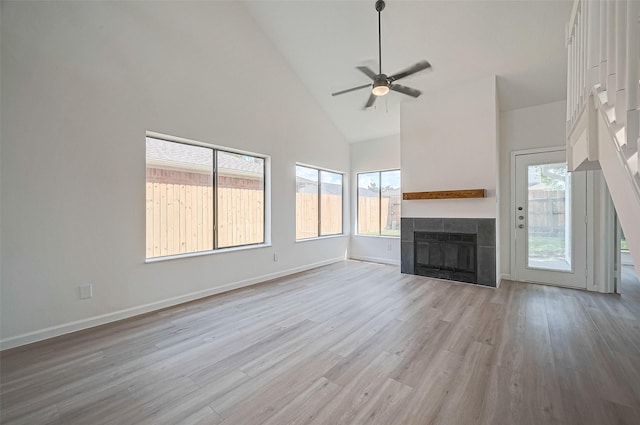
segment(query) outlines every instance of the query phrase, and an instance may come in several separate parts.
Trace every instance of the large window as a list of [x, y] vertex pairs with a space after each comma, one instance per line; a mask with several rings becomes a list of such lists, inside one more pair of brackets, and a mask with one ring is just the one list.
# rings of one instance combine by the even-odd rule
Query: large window
[[342, 233], [343, 197], [343, 174], [304, 166], [296, 165], [296, 239], [305, 239]]
[[400, 236], [400, 217], [401, 199], [400, 170], [384, 171], [357, 174], [358, 186], [358, 234], [362, 235], [383, 236]]
[[151, 258], [214, 250], [221, 248], [264, 243], [265, 202], [265, 159], [261, 157], [155, 138], [147, 136], [146, 143], [146, 258]]

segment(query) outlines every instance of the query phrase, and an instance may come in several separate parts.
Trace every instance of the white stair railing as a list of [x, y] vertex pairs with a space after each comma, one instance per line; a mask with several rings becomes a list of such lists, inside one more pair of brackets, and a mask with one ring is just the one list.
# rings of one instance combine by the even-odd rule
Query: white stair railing
[[627, 35], [626, 50], [627, 63], [626, 110], [627, 143], [635, 147], [635, 162], [631, 161], [630, 163], [632, 171], [637, 178], [640, 174], [640, 156], [639, 152], [640, 144], [640, 1], [636, 0], [629, 0], [626, 18]]
[[[568, 72], [567, 89], [567, 131], [569, 150], [574, 149], [577, 139], [570, 137], [579, 125], [581, 120], [586, 119], [586, 107], [593, 90], [600, 95], [600, 99], [609, 124], [615, 136], [615, 141], [632, 178], [640, 185], [640, 156], [638, 151], [640, 132], [640, 67], [638, 63], [640, 56], [640, 0], [575, 0], [570, 21], [567, 27]], [[585, 161], [597, 161], [597, 147], [589, 142], [585, 151]], [[581, 164], [574, 164], [576, 169]]]
[[568, 60], [567, 101], [567, 156], [569, 171], [576, 171], [601, 168], [610, 192], [636, 264], [640, 264], [640, 149], [640, 0], [575, 0], [566, 33]]

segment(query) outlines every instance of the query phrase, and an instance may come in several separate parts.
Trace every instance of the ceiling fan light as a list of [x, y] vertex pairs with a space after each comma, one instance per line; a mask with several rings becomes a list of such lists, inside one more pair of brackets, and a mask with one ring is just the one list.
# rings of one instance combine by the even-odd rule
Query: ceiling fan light
[[386, 95], [389, 91], [389, 88], [386, 82], [375, 82], [373, 86], [372, 93], [373, 95], [378, 96], [382, 96]]

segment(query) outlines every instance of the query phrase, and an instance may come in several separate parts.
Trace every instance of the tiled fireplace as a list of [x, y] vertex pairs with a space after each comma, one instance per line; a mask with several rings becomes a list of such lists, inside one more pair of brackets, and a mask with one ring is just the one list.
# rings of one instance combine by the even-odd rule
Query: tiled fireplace
[[401, 218], [401, 269], [402, 273], [422, 275], [495, 287], [496, 283], [496, 240], [495, 219], [457, 218]]

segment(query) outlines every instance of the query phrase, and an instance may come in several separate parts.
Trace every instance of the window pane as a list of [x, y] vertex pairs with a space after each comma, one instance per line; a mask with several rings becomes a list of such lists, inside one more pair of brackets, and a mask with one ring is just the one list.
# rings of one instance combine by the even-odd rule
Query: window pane
[[146, 257], [150, 258], [177, 254], [213, 250], [213, 153], [211, 149], [147, 137], [146, 142]]
[[381, 179], [380, 183], [381, 193], [381, 235], [400, 236], [400, 219], [401, 195], [400, 174], [400, 170], [389, 171], [381, 172]]
[[217, 247], [221, 248], [260, 243], [264, 243], [264, 158], [221, 151], [217, 151], [217, 211], [218, 215], [217, 238]]
[[358, 174], [358, 233], [364, 235], [380, 235], [380, 173], [376, 172], [374, 173], [368, 173]]
[[320, 171], [321, 181], [321, 203], [320, 207], [321, 215], [320, 219], [321, 227], [321, 235], [342, 234], [342, 174], [324, 171]]
[[570, 206], [571, 194], [571, 182], [566, 163], [534, 165], [528, 167], [528, 211], [527, 215], [528, 233], [528, 266], [534, 268], [571, 271], [571, 210]]
[[318, 174], [318, 170], [301, 166], [296, 166], [296, 239], [302, 239], [316, 237], [318, 236], [318, 208], [319, 204], [318, 199], [318, 187], [319, 183]]

